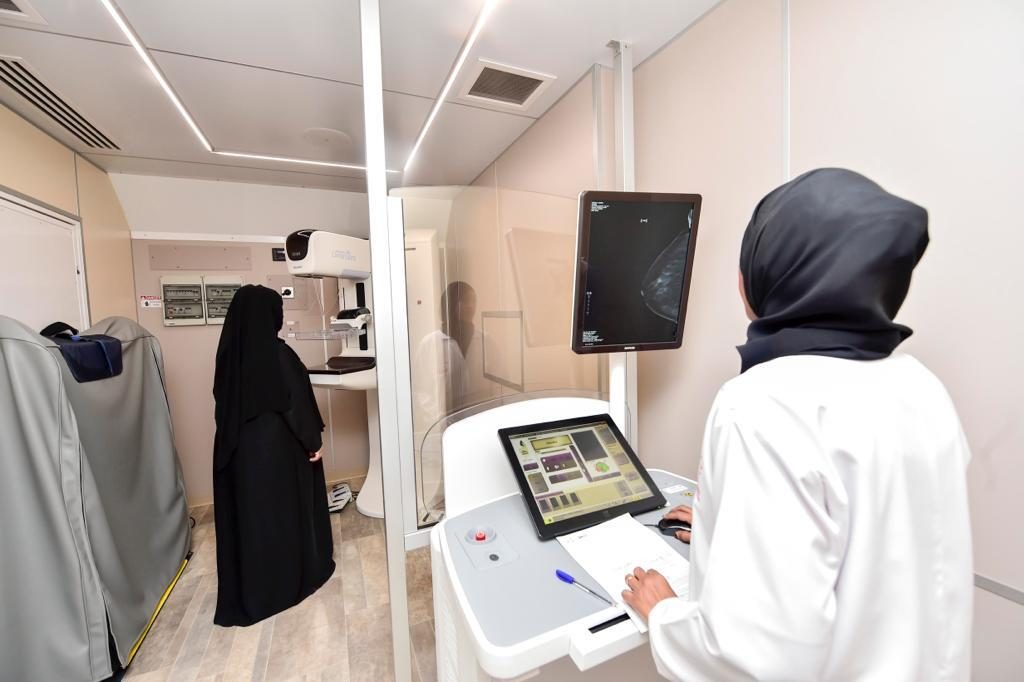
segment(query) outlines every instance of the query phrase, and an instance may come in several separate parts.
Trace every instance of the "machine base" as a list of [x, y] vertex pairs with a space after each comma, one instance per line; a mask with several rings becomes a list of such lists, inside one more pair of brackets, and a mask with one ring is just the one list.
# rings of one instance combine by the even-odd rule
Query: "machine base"
[[366, 391], [368, 436], [369, 440], [369, 466], [365, 481], [356, 499], [356, 508], [362, 515], [374, 518], [384, 518], [384, 508], [381, 466], [381, 456], [378, 411], [378, 393], [375, 389]]

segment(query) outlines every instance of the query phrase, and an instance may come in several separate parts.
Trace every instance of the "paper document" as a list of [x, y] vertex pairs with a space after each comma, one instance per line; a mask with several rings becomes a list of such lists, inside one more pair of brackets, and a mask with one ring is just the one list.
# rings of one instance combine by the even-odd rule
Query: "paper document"
[[625, 577], [637, 567], [647, 570], [654, 569], [664, 576], [678, 596], [684, 599], [688, 598], [689, 562], [668, 545], [661, 535], [653, 532], [627, 513], [614, 519], [581, 531], [556, 538], [563, 547], [580, 565], [608, 594], [616, 604], [622, 605], [641, 632], [647, 632], [647, 625], [633, 610], [624, 604], [620, 593], [626, 588]]

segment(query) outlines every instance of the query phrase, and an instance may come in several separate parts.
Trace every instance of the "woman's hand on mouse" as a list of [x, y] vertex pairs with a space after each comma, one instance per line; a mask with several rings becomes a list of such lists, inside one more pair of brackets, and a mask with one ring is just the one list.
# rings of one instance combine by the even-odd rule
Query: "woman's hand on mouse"
[[[675, 507], [665, 514], [664, 519], [685, 522], [692, 525], [692, 507], [684, 505], [680, 505]], [[691, 531], [676, 531], [675, 537], [688, 544], [691, 539]]]
[[640, 615], [644, 620], [648, 619], [650, 612], [658, 602], [677, 596], [665, 578], [655, 570], [646, 571], [638, 567], [630, 574], [625, 577], [627, 589], [622, 592], [623, 601]]

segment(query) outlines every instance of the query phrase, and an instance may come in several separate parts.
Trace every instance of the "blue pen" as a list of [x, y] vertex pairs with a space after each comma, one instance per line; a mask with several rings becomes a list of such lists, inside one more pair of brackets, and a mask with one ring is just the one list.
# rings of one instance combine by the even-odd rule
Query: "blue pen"
[[571, 575], [557, 568], [555, 572], [559, 580], [571, 585], [574, 585], [612, 606], [615, 606], [612, 602], [589, 588], [580, 583]]

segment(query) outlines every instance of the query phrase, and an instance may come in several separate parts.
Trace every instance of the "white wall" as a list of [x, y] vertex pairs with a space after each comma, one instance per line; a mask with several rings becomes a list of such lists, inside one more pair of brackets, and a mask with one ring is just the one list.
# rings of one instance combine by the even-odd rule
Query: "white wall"
[[781, 20], [780, 2], [723, 2], [635, 72], [636, 189], [643, 191], [694, 192], [703, 196], [682, 350], [639, 353], [638, 399], [641, 453], [648, 465], [696, 476], [705, 419], [719, 385], [739, 371], [739, 357], [734, 347], [744, 340], [746, 320], [736, 287], [740, 240], [754, 204], [781, 179], [781, 85], [782, 44], [777, 33]]
[[342, 191], [220, 181], [111, 173], [111, 178], [133, 232], [224, 234], [269, 236], [283, 236], [300, 229], [322, 229], [364, 238], [369, 236], [368, 204], [365, 194]]
[[[694, 473], [703, 419], [718, 386], [737, 372], [739, 361], [733, 346], [743, 341], [744, 320], [735, 289], [739, 241], [756, 201], [781, 181], [814, 167], [834, 165], [855, 169], [929, 209], [932, 243], [919, 268], [900, 319], [917, 331], [904, 348], [922, 359], [947, 385], [958, 407], [975, 456], [969, 471], [976, 573], [1024, 591], [1024, 534], [1016, 521], [1024, 517], [1024, 365], [1024, 328], [1016, 295], [1024, 286], [1019, 254], [1024, 248], [1024, 222], [1016, 202], [1024, 176], [1024, 3], [1005, 0], [859, 0], [726, 0], [660, 53], [638, 68], [635, 79], [638, 190], [697, 191], [705, 196], [683, 349], [642, 355], [640, 382], [641, 447], [649, 463]], [[1024, 665], [1024, 605], [976, 589], [975, 680], [1020, 680]]]
[[404, 206], [404, 222], [406, 231], [415, 230], [431, 230], [436, 231], [442, 244], [445, 240], [453, 201], [463, 190], [463, 186], [442, 186], [432, 187], [425, 186], [421, 187], [404, 187], [392, 189], [388, 195], [406, 200]]

